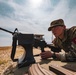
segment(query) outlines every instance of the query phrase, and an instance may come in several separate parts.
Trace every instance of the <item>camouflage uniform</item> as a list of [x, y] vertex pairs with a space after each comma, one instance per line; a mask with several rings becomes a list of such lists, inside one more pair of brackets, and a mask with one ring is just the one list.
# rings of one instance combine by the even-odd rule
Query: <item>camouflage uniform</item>
[[[61, 60], [64, 61], [69, 60], [67, 61], [72, 61], [76, 60], [76, 26], [74, 26], [68, 29], [65, 29], [64, 33], [64, 37], [65, 38], [61, 39], [57, 37], [53, 40], [53, 42], [55, 46], [55, 47], [63, 49], [63, 50], [66, 52], [62, 54], [61, 52], [60, 54]], [[48, 31], [51, 31], [53, 27], [60, 26], [65, 26], [63, 19], [57, 19], [59, 20], [55, 20], [50, 23], [50, 28], [49, 26]]]
[[74, 26], [70, 28], [65, 30], [64, 33], [64, 38], [62, 39], [58, 38], [58, 37], [54, 39], [54, 43], [55, 47], [57, 47], [62, 49], [66, 52], [62, 54], [61, 52], [60, 54], [61, 60], [64, 61], [69, 60], [67, 61], [72, 61], [76, 60], [76, 26]]

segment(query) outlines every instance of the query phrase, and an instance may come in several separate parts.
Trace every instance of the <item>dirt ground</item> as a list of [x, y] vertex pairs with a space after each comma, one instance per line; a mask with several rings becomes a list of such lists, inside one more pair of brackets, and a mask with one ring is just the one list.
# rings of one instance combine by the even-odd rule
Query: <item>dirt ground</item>
[[[11, 51], [12, 47], [0, 47], [0, 75], [2, 75], [2, 74], [8, 67], [9, 66], [11, 70], [12, 67], [13, 66], [11, 65], [16, 66], [17, 63], [15, 63], [10, 59]], [[50, 59], [44, 60], [43, 61], [39, 55], [38, 57], [34, 57], [37, 63], [38, 63], [43, 67], [48, 70], [49, 70], [49, 65], [53, 64], [61, 66], [67, 65], [67, 63], [65, 62], [57, 61]], [[21, 69], [15, 69], [14, 74], [5, 74], [8, 75], [24, 75], [26, 70], [27, 70], [27, 67], [25, 67]], [[16, 55], [15, 58], [17, 58], [21, 56], [22, 55], [24, 51], [22, 47], [20, 46], [18, 46], [16, 51]], [[33, 55], [38, 54], [41, 52], [40, 49], [33, 48]], [[76, 67], [76, 62], [72, 63], [72, 62], [68, 64], [74, 64]], [[51, 50], [48, 48], [44, 49], [47, 50]]]

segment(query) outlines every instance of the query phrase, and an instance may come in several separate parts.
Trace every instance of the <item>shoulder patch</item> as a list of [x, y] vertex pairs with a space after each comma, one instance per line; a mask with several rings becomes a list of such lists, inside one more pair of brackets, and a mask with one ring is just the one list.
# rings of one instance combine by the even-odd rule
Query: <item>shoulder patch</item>
[[76, 44], [76, 37], [72, 39], [72, 42]]

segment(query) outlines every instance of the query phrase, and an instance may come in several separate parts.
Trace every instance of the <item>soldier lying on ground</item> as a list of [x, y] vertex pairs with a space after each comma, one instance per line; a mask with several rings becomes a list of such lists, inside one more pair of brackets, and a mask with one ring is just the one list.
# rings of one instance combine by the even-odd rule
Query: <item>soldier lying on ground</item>
[[67, 29], [64, 23], [63, 19], [60, 19], [52, 21], [49, 28], [48, 27], [48, 31], [52, 31], [53, 35], [54, 33], [55, 39], [53, 41], [54, 46], [58, 48], [62, 49], [66, 52], [64, 53], [56, 52], [46, 51], [41, 53], [41, 58], [44, 58], [42, 59], [46, 58], [50, 58], [51, 57], [56, 58], [62, 61], [76, 61], [76, 26], [70, 27], [72, 28]]

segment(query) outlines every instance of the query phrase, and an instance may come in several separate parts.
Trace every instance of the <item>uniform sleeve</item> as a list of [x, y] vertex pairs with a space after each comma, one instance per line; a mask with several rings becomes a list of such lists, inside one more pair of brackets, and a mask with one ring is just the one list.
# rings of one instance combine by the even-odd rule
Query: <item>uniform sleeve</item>
[[[73, 27], [72, 28], [70, 28], [70, 30], [69, 30], [69, 34], [68, 34], [71, 40], [71, 44], [68, 49], [69, 49], [69, 52], [66, 52], [66, 53], [59, 53], [59, 56], [61, 61], [76, 61], [76, 26]], [[57, 44], [54, 41], [55, 45]], [[70, 35], [71, 34], [71, 35]]]
[[70, 30], [70, 35], [71, 33], [70, 37], [71, 41], [71, 45], [69, 47], [69, 52], [65, 54], [66, 60], [71, 61], [72, 61], [76, 60], [76, 26], [72, 27]]
[[59, 53], [60, 60], [62, 61], [66, 61], [66, 55], [65, 54], [67, 53]]
[[71, 40], [75, 38], [76, 36], [76, 26], [74, 26], [70, 28], [69, 31], [69, 35]]

